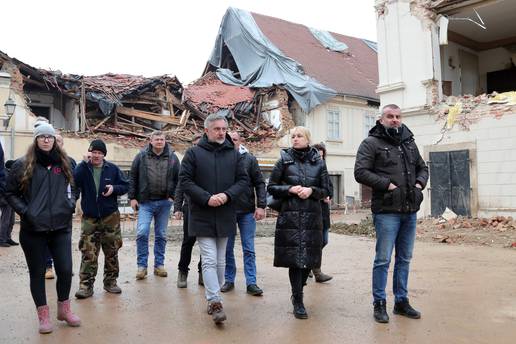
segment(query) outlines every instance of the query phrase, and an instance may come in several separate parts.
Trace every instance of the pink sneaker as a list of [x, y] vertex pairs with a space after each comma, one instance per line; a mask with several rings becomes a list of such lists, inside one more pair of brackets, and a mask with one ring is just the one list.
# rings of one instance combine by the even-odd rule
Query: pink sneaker
[[49, 312], [49, 308], [47, 304], [43, 306], [37, 307], [37, 310], [39, 322], [39, 333], [43, 334], [47, 334], [52, 332], [53, 330], [53, 326], [50, 320]]
[[68, 325], [73, 327], [77, 327], [81, 325], [81, 321], [80, 318], [73, 313], [70, 308], [70, 300], [66, 300], [62, 302], [58, 302], [58, 310], [57, 319], [62, 321], [66, 321]]

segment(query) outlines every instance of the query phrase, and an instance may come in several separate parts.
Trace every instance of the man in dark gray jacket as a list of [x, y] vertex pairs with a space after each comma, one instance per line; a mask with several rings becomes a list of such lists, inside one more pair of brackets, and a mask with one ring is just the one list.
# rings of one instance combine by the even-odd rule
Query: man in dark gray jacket
[[150, 142], [147, 147], [138, 153], [132, 163], [128, 195], [133, 211], [139, 210], [138, 217], [136, 245], [137, 243], [137, 269], [136, 280], [146, 279], [147, 273], [149, 232], [152, 219], [154, 219], [155, 242], [154, 247], [154, 274], [161, 277], [167, 277], [167, 272], [164, 267], [164, 258], [167, 238], [166, 234], [170, 212], [178, 180], [179, 166], [179, 160], [167, 143], [164, 134], [160, 131], [154, 131], [150, 137]]
[[222, 299], [219, 292], [224, 281], [226, 245], [229, 236], [236, 234], [236, 219], [235, 204], [239, 194], [245, 191], [248, 182], [246, 173], [244, 169], [243, 158], [235, 149], [231, 139], [227, 134], [228, 123], [224, 115], [212, 114], [206, 118], [204, 123], [205, 133], [197, 145], [187, 150], [181, 164], [180, 182], [185, 194], [189, 197], [190, 214], [189, 229], [189, 236], [197, 236], [202, 258], [202, 271], [205, 288], [205, 293], [208, 304], [208, 314], [211, 314], [214, 322], [219, 323], [227, 319], [222, 306]]
[[372, 188], [373, 193], [371, 206], [376, 233], [376, 254], [373, 267], [373, 281], [374, 317], [377, 322], [386, 323], [390, 320], [386, 311], [386, 296], [385, 289], [393, 247], [396, 251], [393, 279], [393, 290], [395, 298], [394, 313], [416, 319], [420, 318], [421, 314], [410, 306], [407, 289], [408, 285], [409, 265], [412, 255], [416, 231], [416, 214], [423, 199], [422, 189], [426, 186], [428, 175], [428, 169], [419, 152], [412, 133], [402, 122], [401, 111], [397, 105], [390, 104], [382, 107], [382, 115], [376, 126], [371, 129], [368, 136], [361, 144], [357, 153], [354, 174], [357, 181]]
[[[266, 197], [265, 182], [256, 158], [251, 154], [247, 150], [243, 145], [242, 140], [238, 132], [234, 131], [229, 134], [232, 140], [236, 150], [240, 153], [244, 160], [245, 168], [248, 178], [249, 183], [245, 191], [239, 195], [236, 207], [238, 224], [243, 252], [244, 268], [244, 272], [246, 280], [246, 289], [248, 294], [255, 296], [259, 296], [263, 294], [263, 290], [258, 287], [256, 279], [256, 264], [254, 244], [256, 229], [256, 221], [265, 218]], [[225, 282], [221, 289], [222, 293], [234, 289], [234, 284], [236, 272], [236, 264], [234, 254], [234, 250], [235, 234], [228, 238], [226, 254]]]

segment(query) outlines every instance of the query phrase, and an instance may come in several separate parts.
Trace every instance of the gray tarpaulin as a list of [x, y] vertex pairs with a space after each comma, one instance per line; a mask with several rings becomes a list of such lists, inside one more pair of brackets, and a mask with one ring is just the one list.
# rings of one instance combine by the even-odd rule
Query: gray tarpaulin
[[337, 40], [327, 31], [320, 30], [313, 28], [309, 28], [310, 31], [315, 38], [326, 48], [336, 52], [343, 52], [347, 50], [348, 46], [344, 43]]
[[378, 54], [378, 50], [377, 43], [375, 42], [364, 39], [361, 40]]
[[[301, 65], [292, 59], [287, 57], [262, 33], [251, 14], [247, 11], [230, 7], [224, 15], [209, 63], [218, 68], [217, 75], [221, 81], [229, 84], [259, 88], [281, 85], [291, 94], [305, 112], [309, 112], [318, 105], [335, 96], [337, 92], [305, 74]], [[221, 68], [223, 47], [225, 43], [233, 57], [240, 73], [238, 77], [230, 70]]]

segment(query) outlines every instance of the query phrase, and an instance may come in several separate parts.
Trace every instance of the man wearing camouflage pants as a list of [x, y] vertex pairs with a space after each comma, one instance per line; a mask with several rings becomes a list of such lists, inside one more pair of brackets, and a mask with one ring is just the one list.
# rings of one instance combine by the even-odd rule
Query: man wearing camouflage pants
[[114, 164], [104, 160], [107, 151], [106, 146], [102, 140], [93, 140], [90, 145], [91, 159], [87, 162], [83, 161], [75, 168], [74, 177], [77, 189], [82, 193], [81, 205], [83, 212], [79, 245], [82, 255], [80, 271], [80, 286], [75, 295], [79, 300], [93, 296], [93, 288], [98, 266], [98, 258], [101, 247], [105, 257], [104, 270], [104, 288], [108, 293], [120, 294], [121, 290], [116, 283], [119, 273], [118, 251], [122, 245], [122, 239], [120, 227], [120, 214], [118, 210], [117, 197], [128, 192], [128, 182], [118, 167]]

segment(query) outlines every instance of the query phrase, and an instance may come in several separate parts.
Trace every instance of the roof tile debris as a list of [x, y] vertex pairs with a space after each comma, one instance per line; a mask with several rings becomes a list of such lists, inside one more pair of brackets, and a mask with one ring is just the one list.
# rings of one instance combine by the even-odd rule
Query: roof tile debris
[[222, 109], [230, 108], [240, 103], [244, 102], [248, 103], [253, 101], [256, 92], [247, 87], [243, 87], [226, 84], [219, 80], [214, 72], [210, 72], [205, 75], [188, 86], [183, 93], [183, 99], [208, 112], [216, 112]]

